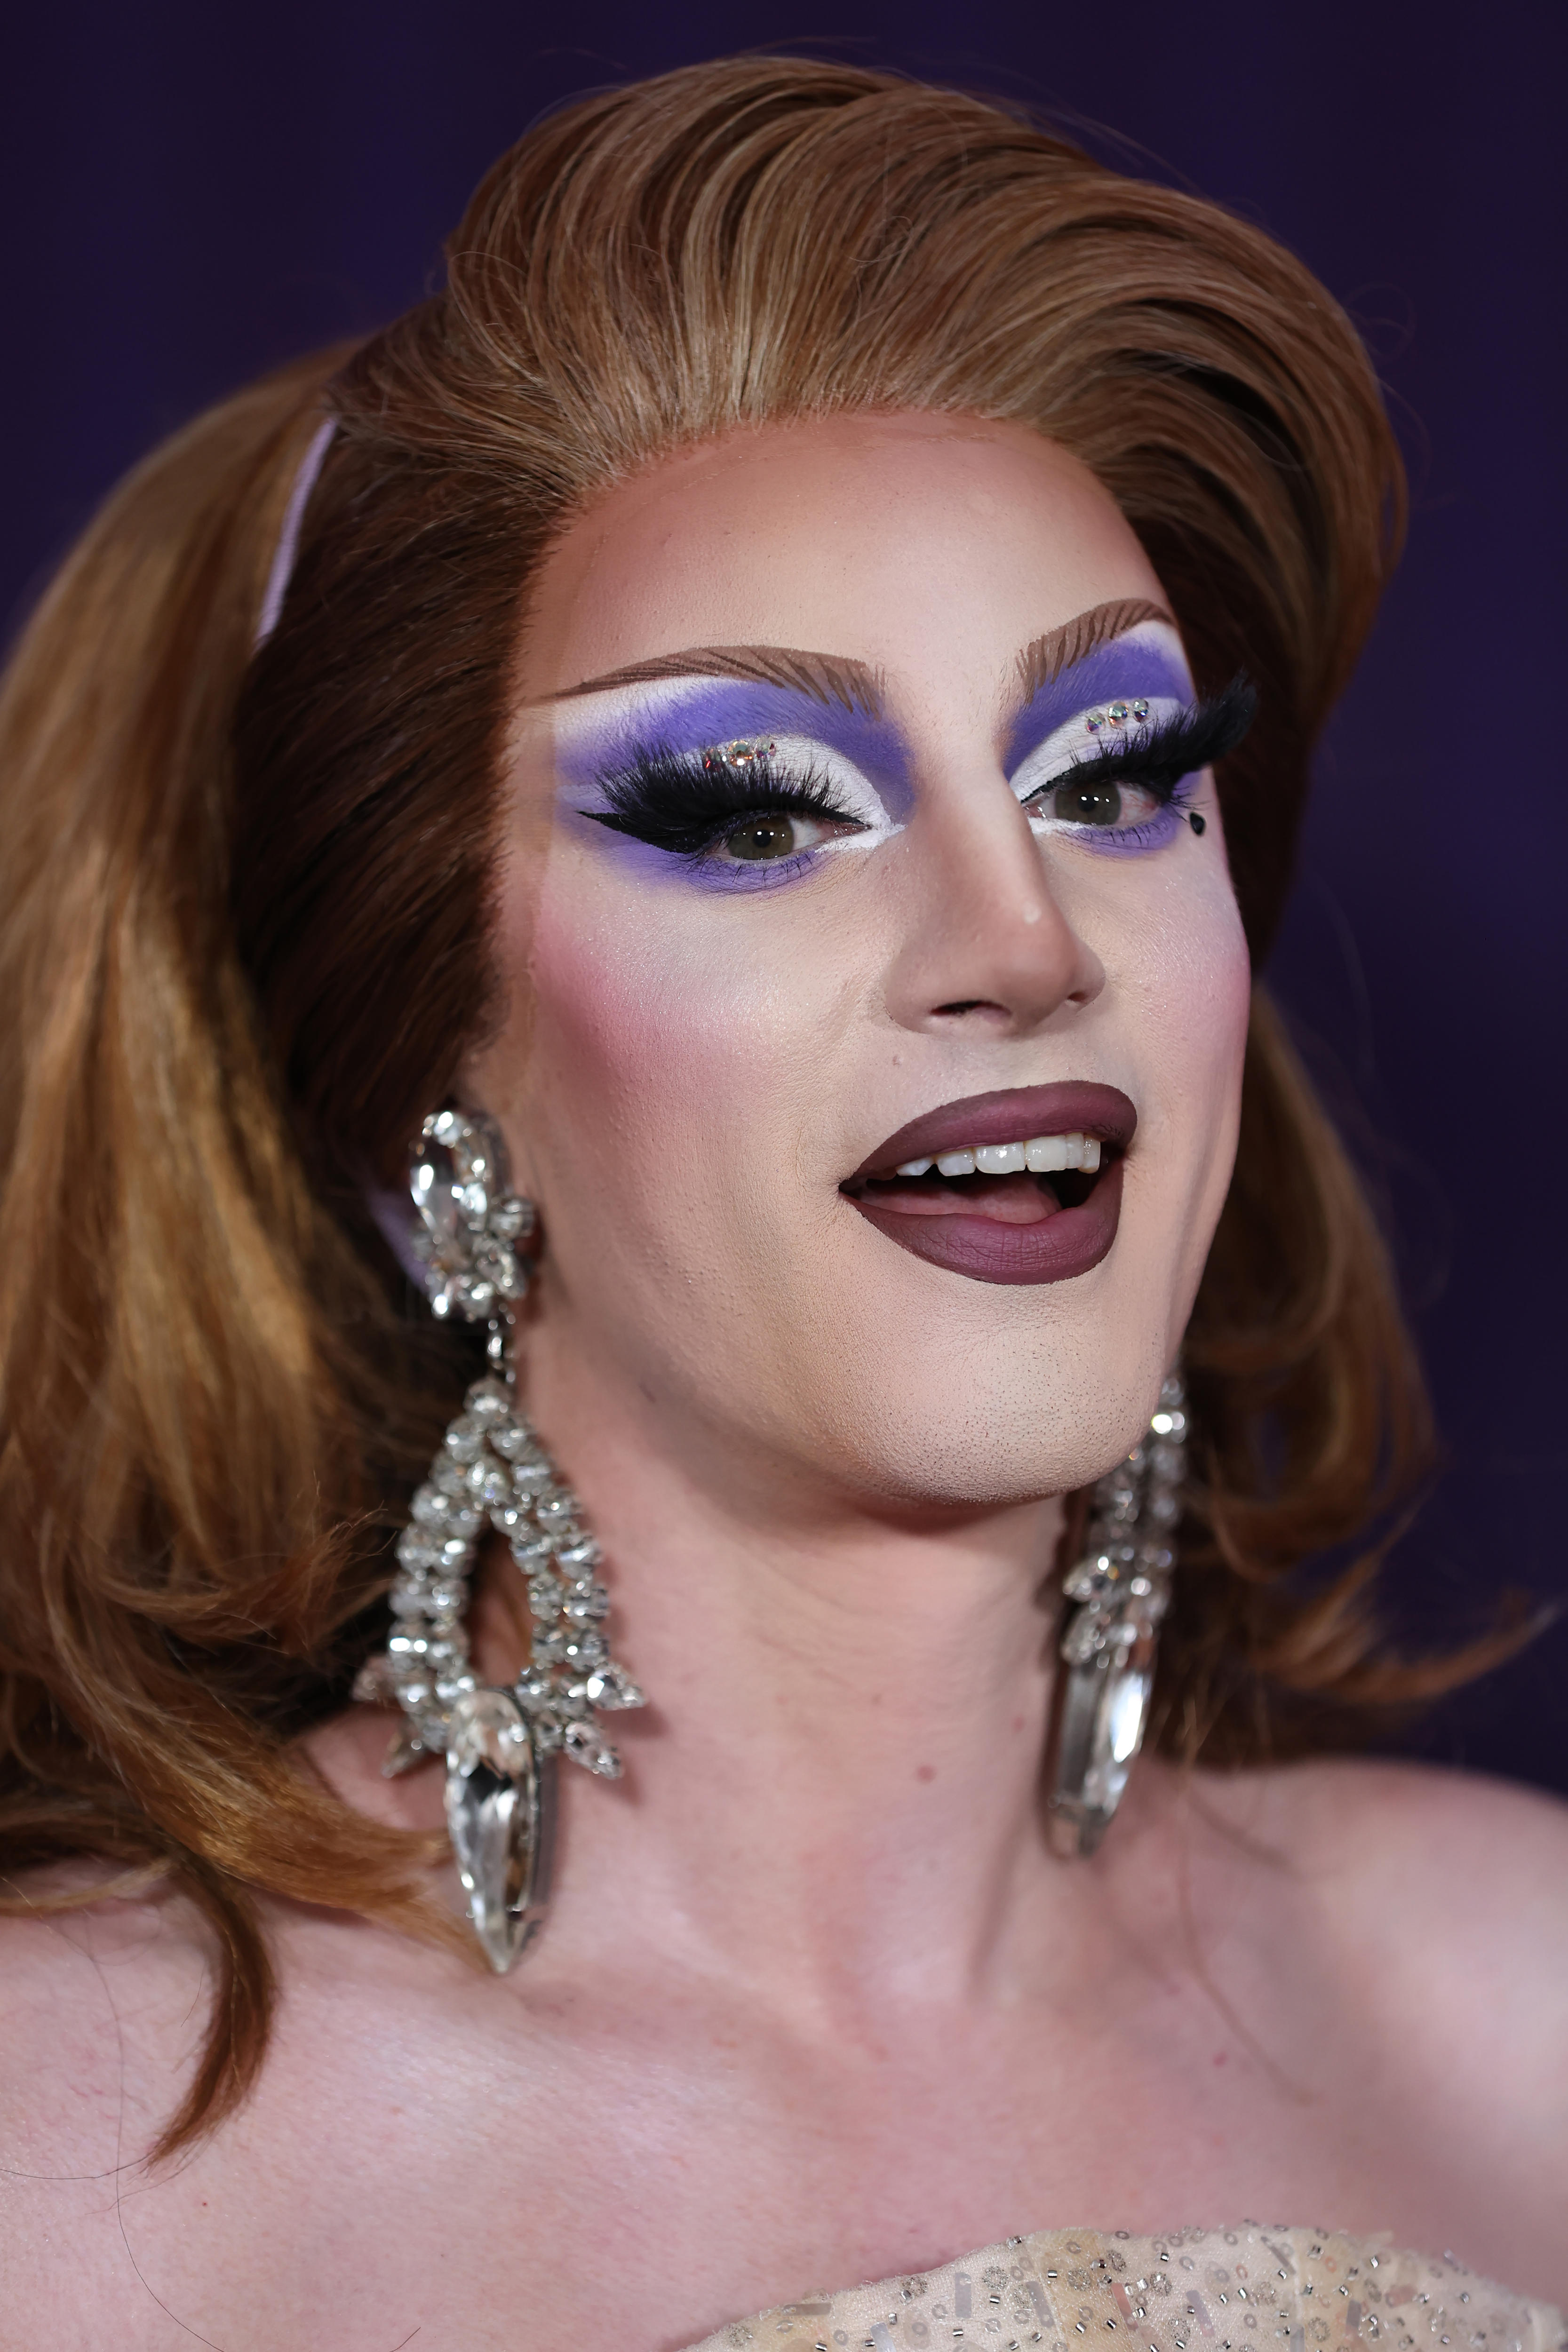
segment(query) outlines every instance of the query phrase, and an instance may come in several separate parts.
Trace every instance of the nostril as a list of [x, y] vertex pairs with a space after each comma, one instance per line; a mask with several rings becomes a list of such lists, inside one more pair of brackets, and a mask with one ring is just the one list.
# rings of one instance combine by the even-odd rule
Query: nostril
[[932, 1010], [939, 1015], [962, 1015], [983, 1010], [1005, 1015], [1007, 1009], [994, 1000], [963, 1000], [938, 1005]]

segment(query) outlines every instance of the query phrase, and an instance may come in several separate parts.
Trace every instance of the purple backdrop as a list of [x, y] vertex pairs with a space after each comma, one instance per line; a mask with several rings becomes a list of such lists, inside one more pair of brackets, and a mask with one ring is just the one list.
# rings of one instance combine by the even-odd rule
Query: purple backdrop
[[[839, 5], [826, 19], [780, 0], [671, 12], [586, 0], [556, 16], [492, 0], [278, 0], [263, 13], [161, 0], [68, 4], [10, 28], [4, 150], [10, 345], [3, 386], [9, 458], [0, 614], [13, 622], [101, 492], [149, 442], [219, 393], [290, 352], [376, 323], [421, 292], [472, 182], [535, 114], [574, 90], [740, 47], [830, 36], [837, 54], [982, 85], [1044, 106], [1116, 160], [1193, 184], [1262, 223], [1303, 254], [1363, 325], [1384, 373], [1414, 476], [1414, 520], [1406, 563], [1324, 752], [1296, 901], [1271, 973], [1387, 1206], [1447, 1440], [1447, 1471], [1391, 1572], [1405, 1638], [1471, 1628], [1506, 1585], [1553, 1601], [1568, 1592], [1556, 1503], [1564, 1295], [1548, 1099], [1556, 1056], [1568, 801], [1551, 747], [1564, 620], [1563, 299], [1565, 10], [1510, 1], [1442, 19], [1403, 0], [1321, 0], [1314, 10], [1128, 0], [1116, 6]], [[1560, 1682], [1568, 1667], [1568, 1627], [1555, 1626], [1525, 1658], [1441, 1710], [1414, 1745], [1568, 1790]]]

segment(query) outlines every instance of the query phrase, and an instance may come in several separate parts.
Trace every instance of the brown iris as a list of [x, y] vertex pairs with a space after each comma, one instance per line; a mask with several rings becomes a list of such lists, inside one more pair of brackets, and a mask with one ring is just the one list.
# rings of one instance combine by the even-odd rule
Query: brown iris
[[788, 814], [774, 814], [753, 816], [724, 836], [723, 846], [730, 856], [739, 860], [762, 861], [789, 856], [795, 846], [795, 827]]
[[1115, 782], [1108, 781], [1074, 782], [1070, 781], [1058, 784], [1053, 795], [1054, 812], [1058, 818], [1070, 823], [1106, 827], [1117, 826], [1121, 817], [1121, 793]]

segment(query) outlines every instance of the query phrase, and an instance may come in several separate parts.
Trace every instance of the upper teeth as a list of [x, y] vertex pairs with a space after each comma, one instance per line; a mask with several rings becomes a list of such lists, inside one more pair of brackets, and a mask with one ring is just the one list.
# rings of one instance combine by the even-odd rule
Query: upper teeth
[[1077, 1169], [1094, 1173], [1100, 1167], [1101, 1141], [1076, 1131], [1058, 1135], [1038, 1137], [1024, 1141], [955, 1150], [899, 1164], [897, 1174], [912, 1177], [926, 1174], [933, 1166], [945, 1178], [980, 1173], [1000, 1175], [1019, 1172], [1049, 1173]]

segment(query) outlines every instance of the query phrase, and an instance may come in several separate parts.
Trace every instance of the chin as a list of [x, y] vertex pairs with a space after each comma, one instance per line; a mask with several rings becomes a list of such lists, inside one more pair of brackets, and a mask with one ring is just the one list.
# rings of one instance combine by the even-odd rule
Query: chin
[[1202, 1265], [1144, 1200], [1103, 1262], [1077, 1278], [1034, 1288], [972, 1279], [925, 1265], [866, 1227], [858, 1233], [835, 1295], [831, 1346], [803, 1346], [778, 1391], [795, 1404], [813, 1398], [800, 1451], [810, 1462], [873, 1492], [925, 1504], [1008, 1505], [1089, 1486], [1139, 1443], [1178, 1349]]
[[813, 1464], [868, 1495], [916, 1507], [993, 1508], [1030, 1502], [1089, 1486], [1131, 1450], [1143, 1432], [1164, 1370], [1151, 1353], [1130, 1363], [1083, 1363], [1076, 1349], [1063, 1349], [1047, 1367], [1025, 1372], [1020, 1381], [999, 1381], [983, 1371], [969, 1379], [860, 1390], [860, 1411], [836, 1414], [826, 1461], [814, 1446]]
[[[678, 1374], [689, 1407], [720, 1434], [720, 1453], [768, 1454], [797, 1492], [824, 1486], [910, 1509], [994, 1507], [1028, 1502], [1090, 1485], [1139, 1442], [1168, 1369], [1175, 1302], [1141, 1300], [1138, 1313], [1117, 1311], [1123, 1285], [1100, 1278], [1098, 1296], [1026, 1308], [1025, 1295], [935, 1274], [905, 1260], [881, 1299], [862, 1285], [855, 1311], [841, 1303], [858, 1294], [844, 1285], [833, 1317], [790, 1329], [775, 1320], [767, 1366], [729, 1359], [728, 1377], [716, 1384], [689, 1353]], [[910, 1276], [922, 1298], [908, 1298]]]

